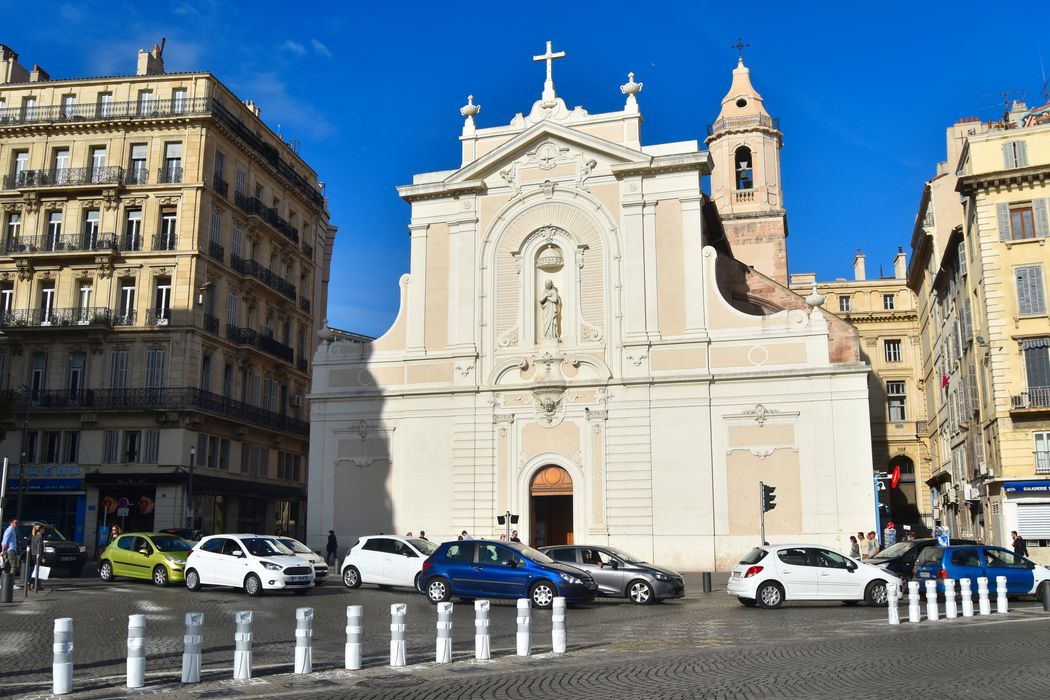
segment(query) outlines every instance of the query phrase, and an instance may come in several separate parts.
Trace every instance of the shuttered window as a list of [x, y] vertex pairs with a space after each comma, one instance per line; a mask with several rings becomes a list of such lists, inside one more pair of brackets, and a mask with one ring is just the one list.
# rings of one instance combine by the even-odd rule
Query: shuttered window
[[960, 276], [965, 276], [967, 273], [967, 257], [965, 241], [960, 241], [958, 245], [958, 263]]
[[110, 356], [108, 386], [112, 389], [126, 389], [128, 384], [128, 369], [129, 351], [125, 350], [112, 350]]
[[1022, 345], [1025, 361], [1027, 384], [1030, 393], [1033, 389], [1050, 387], [1050, 342], [1046, 337], [1022, 341]]
[[1017, 503], [1018, 533], [1027, 539], [1050, 539], [1050, 503]]
[[116, 431], [104, 431], [103, 463], [117, 463], [118, 441], [119, 433]]
[[165, 386], [166, 349], [152, 349], [147, 351], [147, 360], [146, 373], [144, 379], [144, 386], [147, 388], [160, 388]]
[[144, 432], [143, 455], [142, 462], [148, 464], [155, 464], [159, 463], [159, 442], [160, 430], [148, 430]]
[[1024, 167], [1028, 165], [1026, 143], [1022, 140], [1003, 143], [1004, 162], [1005, 168], [1011, 168]]
[[1032, 204], [1034, 215], [1034, 220], [1035, 234], [1037, 238], [1045, 238], [1050, 236], [1050, 200], [1046, 199], [1035, 199]]
[[964, 345], [968, 344], [972, 339], [973, 333], [973, 327], [971, 303], [969, 297], [965, 297], [962, 302], [961, 320], [962, 326], [962, 340]]
[[1041, 266], [1035, 265], [1015, 268], [1015, 272], [1017, 283], [1018, 313], [1022, 316], [1043, 314], [1046, 312]]

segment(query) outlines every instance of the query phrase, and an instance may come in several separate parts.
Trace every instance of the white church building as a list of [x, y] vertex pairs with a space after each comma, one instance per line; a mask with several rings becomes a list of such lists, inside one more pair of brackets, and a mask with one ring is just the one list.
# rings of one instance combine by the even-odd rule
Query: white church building
[[[556, 93], [550, 67], [557, 54], [547, 44], [544, 90], [531, 109], [501, 126], [479, 128], [473, 98], [463, 107], [462, 162], [454, 169], [417, 175], [397, 191], [410, 206], [411, 268], [400, 280], [400, 310], [389, 331], [371, 343], [338, 342], [330, 331], [314, 357], [307, 542], [321, 548], [330, 529], [347, 545], [360, 535], [425, 530], [431, 540], [454, 538], [462, 529], [479, 538], [504, 531], [495, 518], [507, 511], [518, 515], [521, 539], [535, 547], [566, 542], [608, 544], [684, 570], [727, 569], [759, 541], [759, 481], [776, 487], [777, 507], [766, 516], [767, 540], [818, 542], [842, 548], [849, 533], [873, 528], [874, 508], [867, 384], [855, 328], [819, 310], [819, 296], [801, 297], [787, 290], [786, 222], [779, 163], [782, 134], [754, 88], [742, 59], [705, 142], [642, 144], [641, 84], [629, 75], [623, 111], [599, 114], [568, 106]], [[711, 193], [700, 186], [710, 174]]]

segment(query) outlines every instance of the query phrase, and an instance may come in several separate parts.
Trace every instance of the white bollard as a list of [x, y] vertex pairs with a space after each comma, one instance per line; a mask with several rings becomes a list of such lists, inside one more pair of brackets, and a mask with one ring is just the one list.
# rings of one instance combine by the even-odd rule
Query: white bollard
[[554, 598], [552, 612], [552, 645], [554, 654], [565, 654], [567, 643], [566, 612], [566, 598], [558, 596]]
[[490, 645], [489, 620], [490, 601], [486, 600], [476, 600], [474, 605], [475, 609], [475, 660], [487, 660], [491, 658]]
[[347, 622], [346, 631], [347, 639], [345, 647], [345, 668], [349, 670], [361, 670], [362, 641], [363, 631], [362, 623], [363, 607], [359, 605], [349, 605], [347, 609]]
[[908, 585], [909, 593], [909, 623], [917, 623], [921, 621], [921, 617], [920, 596], [919, 592], [920, 588], [918, 581], [910, 581]]
[[1002, 614], [1008, 613], [1007, 582], [1007, 578], [1004, 576], [996, 576], [997, 600], [997, 613]]
[[249, 680], [251, 676], [252, 656], [252, 625], [253, 615], [252, 611], [237, 611], [235, 615], [235, 631], [234, 672], [234, 680]]
[[960, 593], [962, 605], [962, 617], [974, 617], [974, 611], [971, 587], [971, 581], [968, 577], [960, 580]]
[[977, 581], [978, 585], [978, 593], [979, 611], [980, 615], [990, 615], [990, 606], [988, 584], [988, 579], [985, 577], [978, 577]]
[[197, 612], [185, 613], [184, 652], [182, 662], [182, 683], [200, 683], [200, 678], [202, 659], [202, 650], [203, 636], [202, 632], [203, 622], [203, 613]]
[[436, 652], [435, 661], [440, 664], [452, 662], [452, 626], [453, 604], [449, 602], [442, 602], [437, 605], [438, 618], [436, 634]]
[[946, 579], [944, 583], [945, 587], [945, 619], [954, 619], [958, 616], [957, 605], [955, 595], [955, 581], [952, 579]]
[[312, 670], [312, 654], [313, 608], [304, 607], [296, 609], [296, 629], [295, 633], [296, 641], [294, 656], [294, 674], [309, 674]]
[[405, 633], [406, 627], [405, 620], [407, 605], [399, 603], [391, 605], [391, 620], [390, 629], [391, 633], [390, 650], [390, 667], [402, 667], [406, 665], [406, 646]]
[[139, 614], [129, 615], [127, 643], [127, 677], [126, 684], [128, 688], [139, 688], [144, 686], [145, 660], [145, 615]]
[[517, 622], [516, 643], [518, 656], [529, 656], [531, 652], [531, 601], [526, 598], [517, 600]]
[[935, 621], [939, 619], [938, 601], [936, 588], [937, 584], [936, 581], [925, 581], [927, 608], [927, 618], [931, 621]]
[[897, 587], [894, 583], [889, 583], [886, 588], [887, 592], [887, 601], [888, 623], [892, 625], [900, 625], [900, 619], [898, 605], [898, 594]]
[[72, 693], [73, 679], [73, 618], [60, 618], [54, 620], [53, 643], [53, 694], [58, 695]]

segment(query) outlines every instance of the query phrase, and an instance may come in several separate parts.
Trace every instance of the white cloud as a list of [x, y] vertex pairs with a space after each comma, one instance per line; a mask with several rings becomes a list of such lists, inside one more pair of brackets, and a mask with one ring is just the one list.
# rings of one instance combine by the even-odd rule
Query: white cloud
[[315, 38], [311, 39], [311, 44], [315, 53], [327, 58], [332, 58], [332, 54], [328, 47], [322, 42]]
[[304, 55], [306, 52], [306, 48], [301, 44], [290, 39], [287, 39], [280, 47], [285, 50], [300, 56]]

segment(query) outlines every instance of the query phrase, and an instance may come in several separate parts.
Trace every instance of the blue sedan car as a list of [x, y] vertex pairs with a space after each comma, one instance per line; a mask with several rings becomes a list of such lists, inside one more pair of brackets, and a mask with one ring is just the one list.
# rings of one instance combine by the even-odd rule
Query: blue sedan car
[[944, 579], [960, 580], [966, 578], [971, 580], [972, 589], [976, 591], [976, 578], [988, 577], [990, 590], [995, 591], [995, 579], [1000, 576], [1006, 577], [1008, 595], [1036, 595], [1041, 585], [1050, 585], [1050, 569], [1037, 564], [1002, 547], [979, 545], [959, 545], [946, 547], [929, 547], [920, 554], [915, 565], [915, 581], [936, 580], [939, 593], [944, 591]]
[[587, 602], [593, 600], [597, 592], [597, 586], [592, 576], [581, 569], [557, 562], [539, 551], [519, 543], [478, 540], [445, 542], [424, 562], [421, 577], [421, 589], [433, 604], [446, 601], [453, 596], [464, 598], [529, 598], [536, 607], [547, 608], [552, 606], [554, 598], [560, 596], [566, 598], [567, 602]]

